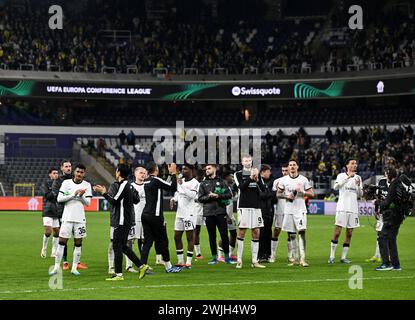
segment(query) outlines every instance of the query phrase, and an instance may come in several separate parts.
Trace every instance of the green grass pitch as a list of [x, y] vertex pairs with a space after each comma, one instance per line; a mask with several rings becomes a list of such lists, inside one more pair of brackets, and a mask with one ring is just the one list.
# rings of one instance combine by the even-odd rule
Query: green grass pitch
[[[361, 218], [362, 227], [355, 231], [348, 257], [363, 270], [362, 289], [351, 289], [348, 284], [357, 282], [350, 279], [349, 266], [338, 263], [341, 250], [341, 240], [337, 252], [336, 264], [328, 265], [329, 246], [333, 228], [334, 217], [320, 216], [309, 216], [307, 242], [307, 258], [310, 264], [310, 268], [288, 267], [286, 263], [287, 250], [286, 245], [286, 234], [282, 233], [276, 264], [267, 264], [267, 269], [251, 269], [250, 264], [250, 236], [245, 240], [244, 259], [244, 267], [240, 270], [235, 269], [235, 265], [206, 265], [210, 256], [206, 230], [203, 226], [201, 243], [204, 260], [193, 262], [193, 270], [184, 270], [177, 274], [166, 274], [163, 266], [154, 266], [156, 274], [138, 280], [137, 274], [125, 274], [125, 282], [112, 282], [104, 281], [107, 276], [107, 250], [109, 238], [109, 213], [87, 213], [87, 229], [88, 235], [83, 244], [82, 261], [88, 263], [89, 269], [81, 271], [81, 277], [75, 277], [65, 270], [63, 274], [63, 290], [50, 290], [49, 285], [48, 269], [54, 262], [53, 258], [41, 259], [40, 254], [43, 229], [40, 212], [0, 212], [0, 272], [1, 276], [0, 289], [0, 299], [186, 299], [345, 299], [415, 299], [415, 218], [408, 218], [401, 228], [398, 240], [402, 271], [375, 272], [375, 264], [364, 262], [374, 254], [376, 235], [365, 216]], [[176, 262], [172, 230], [174, 215], [166, 214], [172, 262]], [[74, 243], [70, 239], [68, 251], [70, 259]], [[154, 264], [155, 257], [153, 248], [149, 261]], [[50, 256], [51, 240], [47, 251]]]

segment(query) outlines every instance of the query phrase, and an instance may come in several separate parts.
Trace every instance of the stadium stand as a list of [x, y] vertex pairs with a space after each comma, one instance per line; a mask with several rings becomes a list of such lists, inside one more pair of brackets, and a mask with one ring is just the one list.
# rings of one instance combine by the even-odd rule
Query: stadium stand
[[[60, 31], [58, 38], [53, 41], [42, 11], [46, 12], [51, 1], [42, 0], [34, 2], [26, 1], [17, 6], [12, 3], [6, 5], [0, 13], [0, 64], [3, 69], [18, 69], [52, 71], [182, 74], [187, 73], [207, 74], [280, 73], [306, 73], [314, 71], [338, 71], [410, 67], [414, 65], [415, 55], [414, 17], [409, 10], [387, 9], [383, 14], [381, 27], [375, 27], [375, 21], [369, 19], [366, 34], [358, 33], [345, 27], [337, 28], [338, 22], [348, 20], [343, 16], [336, 16], [336, 10], [330, 13], [328, 22], [324, 23], [326, 16], [299, 16], [278, 21], [266, 18], [266, 9], [256, 9], [256, 21], [250, 18], [240, 5], [233, 6], [232, 19], [224, 19], [229, 9], [202, 9], [193, 11], [190, 19], [184, 19], [189, 8], [204, 7], [202, 0], [189, 7], [176, 3], [160, 2], [165, 6], [159, 16], [154, 16], [150, 8], [142, 8], [139, 4], [131, 3], [113, 7], [100, 6], [94, 1], [89, 1], [90, 9], [86, 11], [67, 10], [65, 17], [72, 27]], [[267, 7], [265, 1], [255, 1], [255, 6], [245, 10]]]

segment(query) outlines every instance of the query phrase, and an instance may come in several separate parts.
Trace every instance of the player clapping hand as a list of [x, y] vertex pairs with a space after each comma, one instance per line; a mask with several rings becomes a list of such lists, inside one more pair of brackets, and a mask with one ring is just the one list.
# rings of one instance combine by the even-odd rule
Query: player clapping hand
[[93, 187], [93, 190], [96, 192], [103, 194], [105, 194], [107, 191], [105, 186], [97, 185]]

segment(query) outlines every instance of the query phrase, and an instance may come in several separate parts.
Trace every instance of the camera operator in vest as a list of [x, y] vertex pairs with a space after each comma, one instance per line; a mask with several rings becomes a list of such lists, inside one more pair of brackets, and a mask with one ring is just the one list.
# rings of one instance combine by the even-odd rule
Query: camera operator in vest
[[398, 253], [397, 244], [397, 237], [400, 226], [404, 220], [405, 216], [409, 214], [413, 204], [411, 198], [411, 180], [404, 174], [398, 177], [398, 172], [394, 169], [388, 169], [388, 179], [390, 183], [386, 199], [382, 201], [377, 201], [377, 205], [379, 205], [383, 221], [383, 227], [379, 235], [379, 244], [382, 260], [382, 264], [375, 269], [378, 271], [401, 270]]

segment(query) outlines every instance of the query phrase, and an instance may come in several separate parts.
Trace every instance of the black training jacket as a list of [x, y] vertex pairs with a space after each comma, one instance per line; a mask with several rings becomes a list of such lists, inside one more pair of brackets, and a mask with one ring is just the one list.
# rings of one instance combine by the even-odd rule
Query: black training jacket
[[64, 180], [70, 179], [72, 178], [72, 174], [67, 175], [61, 174], [57, 179], [53, 181], [52, 187], [52, 191], [56, 205], [58, 218], [62, 218], [62, 216], [64, 209], [65, 203], [63, 202], [61, 203], [57, 202], [57, 198], [59, 193], [60, 188]]
[[118, 227], [119, 225], [123, 225], [129, 227], [135, 225], [135, 217], [134, 204], [136, 204], [140, 201], [138, 193], [128, 180], [123, 180], [120, 182], [116, 181], [109, 186], [108, 192], [103, 195], [106, 200], [110, 203], [110, 223], [111, 227]]
[[150, 176], [144, 183], [144, 187], [146, 202], [145, 206], [143, 210], [142, 215], [148, 215], [159, 216], [163, 218], [163, 192], [164, 190], [173, 192], [177, 191], [177, 180], [176, 175], [170, 175], [167, 181], [155, 176]]
[[42, 194], [43, 192], [43, 204], [42, 217], [44, 217], [59, 218], [55, 199], [54, 195], [52, 191], [52, 187], [54, 180], [50, 179], [46, 180], [44, 183], [42, 187], [43, 187]]

